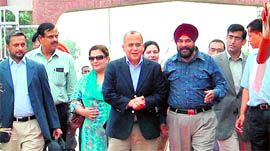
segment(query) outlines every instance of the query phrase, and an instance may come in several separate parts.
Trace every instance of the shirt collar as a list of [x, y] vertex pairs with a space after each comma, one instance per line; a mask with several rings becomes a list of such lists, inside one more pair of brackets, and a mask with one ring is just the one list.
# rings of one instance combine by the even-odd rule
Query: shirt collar
[[[135, 66], [130, 62], [130, 61], [126, 55], [126, 62], [128, 65], [132, 65]], [[137, 65], [134, 65], [137, 66], [142, 64], [144, 59], [143, 59], [142, 55], [139, 62]]]
[[[226, 51], [227, 56], [228, 60], [232, 59], [232, 60], [236, 60], [234, 59], [232, 58], [228, 51]], [[235, 59], [238, 60], [240, 59], [243, 60], [243, 55], [241, 50], [241, 53], [238, 59]]]
[[[42, 55], [43, 55], [42, 50], [42, 46], [38, 47], [40, 48], [36, 48], [38, 49], [37, 54]], [[56, 49], [53, 55], [51, 56], [59, 56], [59, 53], [61, 53], [60, 50]]]
[[[10, 65], [17, 64], [10, 56], [9, 59], [9, 63]], [[25, 64], [26, 64], [26, 62], [25, 55], [18, 64], [22, 64], [20, 63]]]

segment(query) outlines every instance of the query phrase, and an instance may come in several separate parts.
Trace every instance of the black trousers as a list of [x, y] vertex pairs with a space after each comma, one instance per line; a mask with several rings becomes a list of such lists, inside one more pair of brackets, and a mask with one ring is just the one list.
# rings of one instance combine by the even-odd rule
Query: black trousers
[[70, 111], [69, 104], [67, 103], [62, 103], [57, 105], [56, 104], [57, 113], [58, 111], [58, 116], [60, 121], [61, 129], [63, 133], [62, 137], [63, 139], [66, 143], [66, 151], [75, 151], [77, 144], [76, 140], [75, 135], [71, 135], [71, 133], [69, 131], [70, 126], [69, 125], [69, 121]]
[[82, 125], [79, 129], [79, 139], [78, 137], [79, 145], [79, 151], [81, 151], [81, 142], [82, 138], [81, 140], [82, 133], [81, 135], [82, 131]]
[[258, 108], [250, 108], [249, 111], [249, 117], [248, 115], [249, 121], [249, 139], [250, 137], [252, 151], [270, 151], [270, 123], [270, 110], [262, 110]]
[[64, 140], [65, 142], [66, 140], [66, 138], [68, 129], [68, 125], [69, 111], [69, 104], [67, 103], [60, 103], [62, 104], [57, 104], [56, 107], [57, 110], [60, 123], [62, 132], [63, 132], [62, 137]]

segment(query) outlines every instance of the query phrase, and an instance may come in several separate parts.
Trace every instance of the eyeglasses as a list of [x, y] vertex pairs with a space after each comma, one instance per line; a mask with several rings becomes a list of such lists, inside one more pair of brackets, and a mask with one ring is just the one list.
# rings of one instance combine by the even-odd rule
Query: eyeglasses
[[233, 38], [237, 41], [242, 41], [242, 37], [235, 36], [231, 35], [227, 35], [228, 39], [232, 40]]
[[94, 61], [95, 59], [98, 60], [102, 60], [106, 57], [102, 55], [99, 55], [94, 57], [92, 56], [90, 56], [89, 59], [90, 61]]

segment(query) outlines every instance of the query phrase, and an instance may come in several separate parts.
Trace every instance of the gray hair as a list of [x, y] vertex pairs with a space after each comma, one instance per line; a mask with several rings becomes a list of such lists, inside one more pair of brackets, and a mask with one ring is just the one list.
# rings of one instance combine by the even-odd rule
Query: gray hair
[[130, 31], [126, 33], [123, 38], [123, 43], [125, 43], [126, 37], [128, 34], [133, 34], [131, 35], [135, 34], [139, 34], [142, 40], [143, 43], [143, 38], [141, 34], [142, 33], [140, 33], [136, 31]]

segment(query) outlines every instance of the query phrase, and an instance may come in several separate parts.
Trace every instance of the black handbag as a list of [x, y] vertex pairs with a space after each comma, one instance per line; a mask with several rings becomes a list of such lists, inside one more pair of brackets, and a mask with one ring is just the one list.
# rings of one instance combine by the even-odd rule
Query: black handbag
[[46, 141], [44, 148], [44, 150], [42, 151], [67, 151], [67, 148], [65, 143], [63, 139], [62, 138], [61, 136], [59, 139], [55, 140], [50, 140]]

